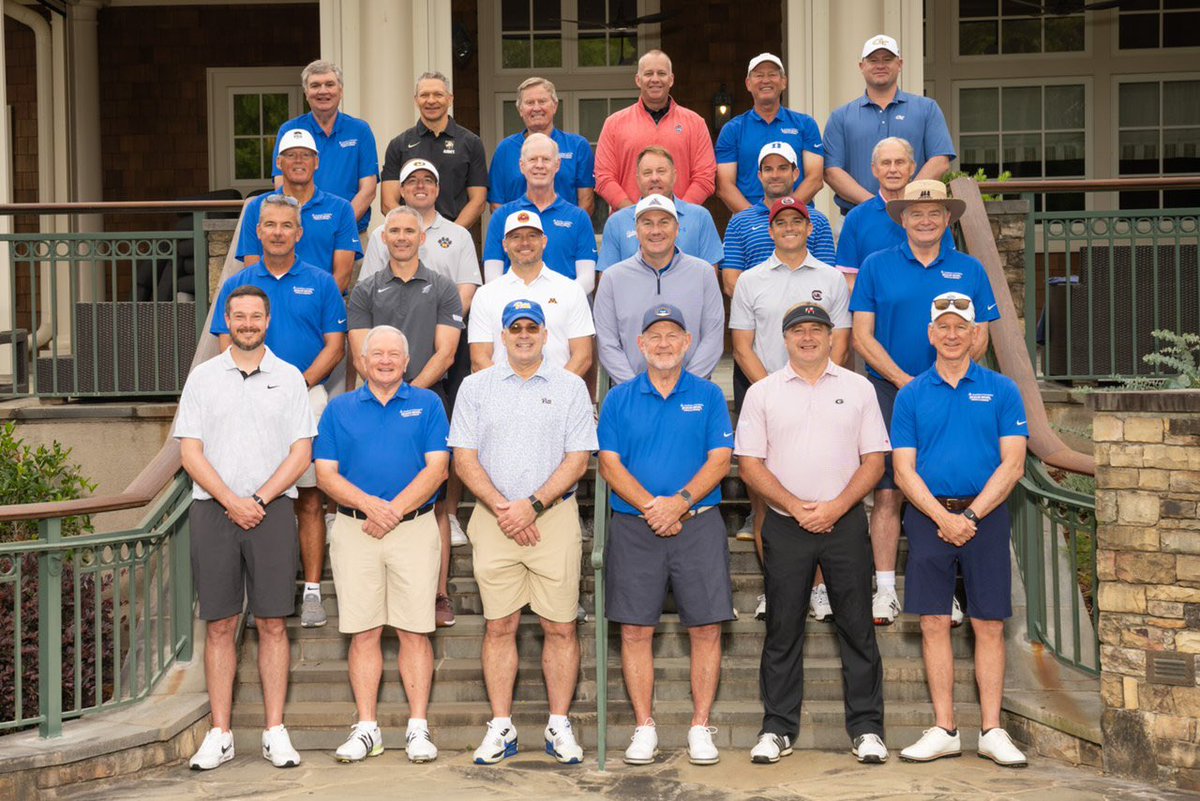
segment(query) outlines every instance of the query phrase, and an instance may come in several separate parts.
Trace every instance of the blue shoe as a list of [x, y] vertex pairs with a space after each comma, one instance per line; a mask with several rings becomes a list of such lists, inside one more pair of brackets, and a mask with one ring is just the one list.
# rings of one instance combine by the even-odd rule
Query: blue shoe
[[578, 764], [582, 762], [583, 750], [576, 740], [569, 721], [565, 726], [557, 730], [548, 725], [544, 730], [545, 746], [546, 753], [552, 756], [561, 764]]
[[489, 721], [487, 732], [481, 744], [474, 752], [473, 764], [482, 765], [496, 764], [504, 759], [514, 756], [518, 753], [518, 742], [515, 727], [510, 726], [500, 730]]

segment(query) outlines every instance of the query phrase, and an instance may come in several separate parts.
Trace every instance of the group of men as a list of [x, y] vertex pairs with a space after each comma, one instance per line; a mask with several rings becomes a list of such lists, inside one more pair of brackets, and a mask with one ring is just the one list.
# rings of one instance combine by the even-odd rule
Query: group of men
[[[671, 59], [652, 50], [637, 63], [638, 101], [608, 118], [596, 148], [553, 125], [558, 102], [552, 82], [532, 77], [518, 87], [517, 108], [527, 129], [501, 142], [489, 168], [481, 140], [448, 116], [453, 99], [446, 77], [428, 72], [415, 85], [419, 122], [389, 142], [381, 172], [370, 127], [340, 111], [343, 79], [336, 65], [318, 60], [301, 74], [311, 112], [283, 125], [277, 138], [276, 191], [248, 201], [236, 251], [246, 267], [224, 283], [212, 320], [223, 351], [188, 377], [174, 431], [193, 482], [193, 569], [208, 636], [205, 660], [213, 726], [190, 764], [208, 770], [234, 757], [230, 720], [238, 615], [255, 618], [266, 716], [262, 755], [280, 768], [300, 764], [282, 721], [290, 661], [284, 618], [293, 613], [296, 569], [302, 571], [301, 626], [318, 627], [328, 620], [320, 586], [327, 541], [358, 719], [335, 758], [352, 763], [384, 751], [377, 710], [385, 626], [398, 633], [400, 673], [409, 705], [405, 752], [414, 763], [437, 758], [427, 716], [434, 666], [430, 633], [455, 621], [447, 580], [451, 546], [470, 543], [486, 624], [481, 657], [492, 716], [473, 760], [493, 765], [519, 751], [512, 710], [520, 616], [527, 605], [540, 620], [549, 715], [543, 734], [545, 752], [563, 764], [584, 758], [568, 717], [580, 663], [577, 629], [582, 532], [575, 491], [593, 453], [613, 493], [605, 617], [622, 628], [621, 666], [635, 717], [626, 763], [655, 760], [653, 636], [669, 589], [691, 641], [693, 716], [686, 740], [693, 764], [719, 761], [709, 719], [720, 678], [722, 623], [735, 618], [720, 487], [735, 456], [754, 503], [752, 534], [764, 569], [763, 725], [751, 761], [769, 764], [790, 753], [800, 725], [805, 621], [832, 618], [841, 646], [847, 731], [859, 762], [885, 762], [881, 663], [874, 630], [900, 613], [894, 572], [902, 503], [910, 544], [904, 610], [919, 615], [936, 724], [900, 758], [921, 762], [962, 752], [953, 712], [950, 627], [963, 617], [954, 593], [961, 572], [974, 633], [983, 722], [978, 752], [1002, 765], [1025, 764], [999, 723], [1008, 596], [1008, 524], [1003, 503], [1024, 465], [1025, 419], [1015, 385], [978, 365], [997, 306], [981, 264], [954, 249], [950, 226], [963, 210], [939, 179], [955, 155], [936, 103], [899, 90], [900, 48], [880, 35], [862, 48], [865, 94], [834, 112], [822, 137], [813, 118], [781, 106], [787, 80], [782, 60], [766, 52], [750, 61], [745, 82], [755, 106], [723, 127], [714, 149], [704, 119], [673, 101]], [[737, 426], [712, 375], [724, 352], [724, 294], [730, 297]], [[828, 182], [845, 214], [839, 239], [810, 200]], [[715, 192], [734, 213], [723, 241], [703, 203]], [[590, 217], [598, 193], [611, 208], [598, 252]], [[615, 383], [598, 412], [593, 402], [597, 362]], [[481, 269], [470, 232], [490, 205]], [[464, 533], [457, 518], [463, 485], [476, 500]], [[361, 247], [378, 187], [384, 219]], [[853, 349], [867, 364], [865, 379], [847, 367]], [[862, 500], [875, 492], [869, 525]]]

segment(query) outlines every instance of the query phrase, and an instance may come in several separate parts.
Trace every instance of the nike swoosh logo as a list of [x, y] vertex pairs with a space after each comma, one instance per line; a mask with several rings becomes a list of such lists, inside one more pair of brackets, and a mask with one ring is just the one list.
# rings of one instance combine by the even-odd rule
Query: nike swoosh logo
[[757, 225], [755, 226], [751, 226], [749, 230], [754, 231], [758, 230], [764, 227], [763, 225]]
[[419, 145], [421, 143], [417, 142], [414, 142], [407, 145], [408, 148], [411, 149]]
[[728, 431], [730, 432], [725, 432], [722, 437], [729, 437], [733, 436], [733, 431]]
[[997, 304], [994, 303], [994, 304], [989, 305], [987, 310], [989, 311], [996, 308]]
[[1016, 420], [1016, 425], [1024, 425], [1026, 424], [1026, 420], [1018, 420], [1017, 422]]
[[224, 754], [228, 752], [232, 746], [225, 746], [221, 748], [221, 753]]
[[388, 291], [389, 288], [390, 290], [390, 287], [383, 287], [385, 288], [377, 289], [377, 293], [382, 293]]
[[338, 325], [346, 322], [346, 318], [342, 318], [337, 321]]
[[273, 389], [278, 388], [279, 385], [267, 385], [267, 389]]

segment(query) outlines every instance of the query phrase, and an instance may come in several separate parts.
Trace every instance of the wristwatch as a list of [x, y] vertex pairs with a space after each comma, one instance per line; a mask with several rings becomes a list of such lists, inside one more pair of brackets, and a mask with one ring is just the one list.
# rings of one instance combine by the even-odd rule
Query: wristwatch
[[539, 500], [535, 494], [531, 494], [528, 498], [529, 502], [530, 502], [535, 513], [539, 515], [545, 511], [545, 505]]
[[962, 512], [962, 516], [973, 523], [978, 524], [979, 519], [975, 512], [972, 509], [968, 508]]
[[252, 500], [265, 510], [267, 503], [256, 493], [252, 494]]
[[676, 493], [685, 500], [690, 507], [693, 503], [693, 497], [690, 492], [685, 489], [682, 489]]

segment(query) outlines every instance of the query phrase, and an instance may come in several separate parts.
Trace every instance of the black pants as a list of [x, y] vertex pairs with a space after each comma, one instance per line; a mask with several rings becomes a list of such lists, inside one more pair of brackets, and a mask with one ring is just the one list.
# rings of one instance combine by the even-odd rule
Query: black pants
[[867, 518], [861, 503], [841, 518], [829, 534], [811, 534], [792, 519], [768, 508], [762, 532], [767, 605], [766, 634], [760, 666], [760, 687], [765, 711], [761, 732], [789, 736], [794, 740], [798, 731], [803, 691], [803, 646], [811, 591], [817, 565], [823, 569], [841, 654], [846, 728], [851, 738], [868, 733], [883, 735], [882, 663], [877, 645], [871, 610], [871, 571], [873, 562], [867, 531]]

